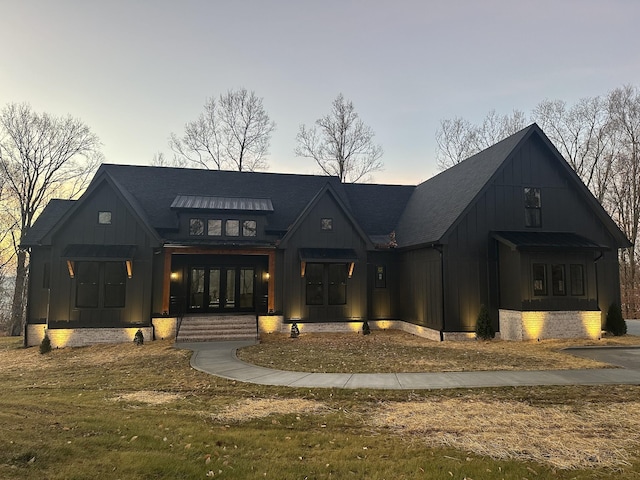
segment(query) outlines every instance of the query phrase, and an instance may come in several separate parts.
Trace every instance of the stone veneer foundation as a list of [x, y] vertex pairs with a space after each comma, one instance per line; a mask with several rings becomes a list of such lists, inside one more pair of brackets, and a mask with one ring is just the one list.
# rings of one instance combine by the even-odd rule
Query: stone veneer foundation
[[601, 316], [601, 311], [548, 311], [526, 312], [507, 310], [499, 310], [500, 333], [503, 340], [513, 340], [517, 341], [551, 339], [574, 338], [581, 338], [600, 339], [602, 331]]

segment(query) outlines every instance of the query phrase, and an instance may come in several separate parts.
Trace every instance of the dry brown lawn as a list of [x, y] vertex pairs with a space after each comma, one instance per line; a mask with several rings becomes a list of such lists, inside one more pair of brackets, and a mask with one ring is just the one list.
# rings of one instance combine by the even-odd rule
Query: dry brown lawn
[[606, 338], [599, 340], [547, 340], [539, 342], [482, 341], [436, 342], [395, 330], [374, 331], [368, 336], [356, 333], [304, 334], [294, 340], [285, 334], [263, 335], [259, 344], [238, 350], [238, 357], [249, 363], [282, 370], [341, 373], [446, 372], [511, 370], [552, 370], [605, 368], [610, 366], [599, 362], [574, 356], [562, 350], [568, 347], [595, 345], [640, 345], [640, 337], [630, 336]]
[[[5, 392], [3, 409], [20, 413], [26, 408], [40, 413], [23, 417], [20, 424], [4, 423], [0, 427], [6, 434], [15, 436], [26, 428], [44, 436], [57, 421], [70, 423], [80, 410], [97, 419], [76, 420], [72, 430], [83, 443], [97, 427], [91, 426], [88, 434], [79, 425], [106, 419], [120, 425], [123, 412], [159, 411], [165, 423], [174, 421], [185, 428], [184, 444], [195, 444], [191, 436], [206, 435], [213, 427], [217, 435], [237, 435], [232, 442], [260, 431], [262, 446], [275, 448], [266, 457], [276, 455], [283, 438], [287, 443], [318, 429], [340, 439], [342, 449], [365, 440], [380, 445], [399, 443], [409, 449], [419, 445], [426, 452], [446, 451], [444, 461], [470, 465], [469, 455], [501, 462], [527, 462], [528, 478], [549, 478], [550, 472], [573, 470], [584, 472], [593, 471], [600, 478], [640, 478], [640, 386], [529, 387], [494, 389], [463, 389], [407, 392], [270, 387], [232, 382], [198, 372], [189, 367], [189, 351], [174, 349], [170, 341], [157, 341], [138, 347], [129, 344], [60, 349], [41, 356], [37, 348], [21, 349], [15, 341], [1, 341], [0, 346], [0, 376]], [[306, 360], [311, 367], [329, 371], [331, 364], [354, 367], [348, 371], [391, 371], [553, 368], [586, 368], [601, 365], [560, 352], [563, 347], [590, 344], [638, 345], [638, 337], [609, 338], [599, 342], [564, 342], [516, 343], [495, 341], [435, 343], [398, 332], [375, 332], [371, 335], [304, 335], [297, 339], [271, 335], [261, 344], [242, 351], [265, 359], [270, 355], [290, 356], [277, 367], [299, 368]], [[59, 448], [67, 448], [67, 438], [48, 437]], [[145, 416], [135, 426], [144, 433]], [[146, 436], [155, 435], [152, 423]], [[80, 447], [73, 455], [84, 455]], [[486, 464], [496, 472], [497, 464]], [[52, 416], [43, 423], [42, 415]], [[335, 454], [334, 447], [325, 454]], [[383, 459], [385, 450], [377, 452]]]

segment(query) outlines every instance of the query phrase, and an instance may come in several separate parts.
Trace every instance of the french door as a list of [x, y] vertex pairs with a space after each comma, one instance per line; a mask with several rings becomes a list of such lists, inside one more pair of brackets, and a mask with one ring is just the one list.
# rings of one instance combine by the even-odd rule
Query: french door
[[188, 310], [195, 312], [255, 311], [255, 269], [251, 267], [221, 267], [213, 266], [211, 267], [190, 267], [189, 274]]

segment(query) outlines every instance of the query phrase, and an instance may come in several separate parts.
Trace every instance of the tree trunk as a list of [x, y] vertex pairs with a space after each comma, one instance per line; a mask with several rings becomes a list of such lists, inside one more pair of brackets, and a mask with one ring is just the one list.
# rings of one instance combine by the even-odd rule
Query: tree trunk
[[17, 260], [15, 286], [11, 311], [11, 317], [8, 334], [12, 336], [19, 336], [23, 334], [24, 316], [24, 297], [27, 273], [26, 258], [27, 253], [23, 250], [19, 250], [17, 254]]

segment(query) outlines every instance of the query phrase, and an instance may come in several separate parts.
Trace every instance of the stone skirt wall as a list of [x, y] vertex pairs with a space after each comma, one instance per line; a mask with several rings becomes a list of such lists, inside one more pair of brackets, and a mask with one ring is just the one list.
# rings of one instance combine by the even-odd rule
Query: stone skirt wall
[[601, 316], [601, 311], [552, 311], [524, 312], [509, 310], [499, 310], [499, 318], [501, 339], [519, 341], [532, 340], [578, 338], [600, 339], [602, 333]]

